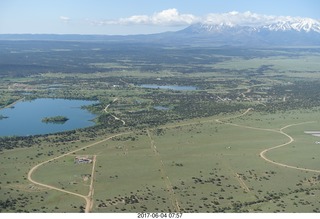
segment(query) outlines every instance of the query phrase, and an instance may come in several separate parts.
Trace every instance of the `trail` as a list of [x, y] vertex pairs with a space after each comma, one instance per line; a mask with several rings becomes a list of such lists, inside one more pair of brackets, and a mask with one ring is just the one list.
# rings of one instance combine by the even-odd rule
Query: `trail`
[[[116, 120], [118, 120], [122, 122], [124, 126], [126, 124], [124, 120], [121, 119], [110, 113], [111, 116]], [[104, 111], [107, 113], [109, 112], [107, 111], [109, 107], [111, 104], [109, 104], [105, 107]], [[115, 98], [112, 103], [116, 102], [118, 99], [119, 98]]]
[[250, 192], [250, 190], [248, 186], [246, 185], [244, 181], [239, 174], [234, 171], [230, 164], [230, 163], [227, 162], [223, 159], [222, 158], [220, 162], [224, 165], [226, 169], [229, 169], [232, 174], [238, 182], [241, 187], [242, 187], [244, 191], [249, 192]]
[[[247, 97], [246, 94], [251, 93], [252, 90], [249, 86], [246, 91], [242, 93], [241, 94], [244, 99], [250, 101], [250, 102], [254, 102], [253, 98], [252, 100], [252, 98]], [[267, 105], [264, 103], [260, 101], [256, 101], [255, 102], [257, 102], [257, 103], [262, 105], [266, 107]]]
[[307, 168], [303, 168], [289, 165], [278, 162], [273, 161], [266, 157], [265, 154], [269, 151], [288, 145], [294, 141], [293, 137], [282, 131], [285, 129], [289, 127], [299, 125], [311, 123], [315, 123], [313, 122], [304, 122], [302, 123], [288, 125], [280, 129], [279, 133], [283, 134], [284, 135], [289, 138], [289, 141], [283, 144], [272, 147], [264, 150], [259, 154], [261, 158], [270, 163], [283, 167], [299, 170], [311, 172], [320, 173], [320, 170], [311, 169]]
[[24, 97], [20, 99], [15, 101], [12, 103], [3, 107], [4, 108], [0, 108], [0, 109], [4, 109], [12, 107], [19, 102], [25, 100], [25, 97]]
[[[223, 120], [231, 119], [240, 117], [244, 116], [252, 110], [254, 110], [251, 107], [241, 114], [236, 116], [223, 118], [212, 120], [201, 121], [191, 122], [183, 124], [160, 126], [163, 128], [173, 128], [183, 126], [192, 125], [210, 122], [215, 122], [242, 128], [258, 130], [263, 131], [273, 132], [281, 134], [287, 137], [289, 141], [285, 143], [265, 149], [259, 154], [261, 158], [268, 162], [278, 166], [304, 171], [320, 173], [320, 170], [317, 170], [297, 167], [278, 162], [273, 161], [266, 157], [266, 153], [272, 150], [283, 147], [290, 144], [294, 142], [294, 138], [288, 134], [283, 131], [287, 128], [298, 125], [307, 124], [313, 122], [305, 122], [294, 124], [287, 125], [283, 127], [279, 130], [275, 129], [270, 129], [260, 128], [236, 124], [222, 121]], [[69, 191], [37, 181], [32, 178], [32, 174], [41, 166], [52, 161], [62, 158], [71, 154], [94, 146], [109, 140], [116, 137], [132, 133], [133, 132], [125, 132], [123, 133], [119, 133], [88, 145], [42, 162], [32, 167], [28, 173], [27, 178], [31, 183], [50, 189], [54, 190], [79, 197], [85, 200], [86, 204], [85, 209], [85, 213], [88, 213], [92, 210], [93, 202], [94, 186], [93, 188], [94, 180], [94, 173], [96, 162], [96, 155], [94, 155], [93, 160], [93, 165], [92, 169], [90, 187], [88, 195], [84, 195], [77, 193]], [[180, 208], [179, 203], [176, 197], [170, 180], [165, 171], [163, 162], [158, 151], [157, 150], [149, 130], [146, 130], [151, 143], [151, 148], [158, 159], [160, 164], [160, 169], [170, 197], [173, 206], [177, 212], [180, 212]], [[241, 178], [237, 173], [236, 175], [239, 180], [239, 183], [243, 185], [243, 188], [249, 192], [249, 189]], [[105, 108], [106, 113], [110, 104]], [[118, 99], [116, 98], [113, 102], [114, 102]]]
[[27, 179], [34, 184], [37, 185], [47, 188], [62, 192], [68, 194], [76, 196], [85, 199], [86, 205], [85, 209], [85, 213], [89, 213], [91, 211], [93, 202], [92, 203], [93, 191], [94, 191], [93, 186], [94, 174], [96, 159], [96, 155], [94, 155], [93, 162], [90, 187], [89, 192], [87, 196], [77, 193], [61, 189], [57, 187], [42, 183], [37, 181], [32, 178], [32, 174], [41, 166], [52, 161], [62, 158], [71, 154], [94, 146], [118, 136], [122, 136], [123, 135], [133, 133], [131, 132], [124, 132], [126, 133], [122, 133], [114, 135], [104, 139], [88, 145], [61, 155], [42, 162], [31, 168], [29, 172], [28, 171]]
[[96, 155], [94, 155], [93, 158], [92, 166], [91, 179], [89, 190], [89, 192], [87, 196], [87, 197], [89, 200], [89, 202], [87, 202], [85, 212], [91, 212], [93, 205], [93, 201], [94, 187], [93, 189], [94, 176], [96, 161]]
[[245, 189], [244, 190], [247, 192], [250, 192], [250, 190], [241, 177], [237, 172], [236, 174], [235, 174], [237, 178], [239, 183], [240, 183], [241, 187]]
[[147, 128], [147, 133], [150, 140], [151, 149], [152, 149], [160, 164], [160, 169], [162, 177], [166, 185], [167, 190], [169, 194], [169, 196], [171, 200], [172, 205], [177, 213], [181, 211], [180, 208], [179, 203], [177, 199], [173, 189], [172, 184], [168, 176], [165, 171], [164, 165], [159, 153], [156, 148], [154, 141], [151, 136], [150, 132]]
[[[244, 116], [245, 115], [250, 111], [254, 109], [252, 108], [248, 108], [245, 112], [239, 115], [230, 117], [222, 118], [224, 120], [228, 119], [232, 119]], [[219, 123], [229, 124], [233, 124], [231, 123], [227, 123], [223, 122], [219, 119], [214, 120]]]
[[215, 121], [219, 123], [233, 126], [238, 127], [250, 129], [264, 131], [266, 131], [279, 133], [283, 134], [278, 130], [272, 129], [261, 128], [248, 126], [244, 125], [239, 125], [239, 124], [224, 122], [220, 120], [223, 120], [232, 119], [244, 116], [245, 115], [250, 112], [250, 111], [254, 109], [252, 108], [248, 108], [245, 112], [241, 114], [236, 116], [228, 117], [220, 119], [216, 119]]
[[88, 197], [77, 193], [72, 192], [65, 190], [52, 186], [42, 183], [36, 181], [31, 178], [32, 174], [36, 169], [42, 165], [56, 159], [51, 159], [51, 160], [40, 163], [32, 168], [29, 172], [28, 175], [28, 180], [34, 184], [47, 188], [59, 191], [65, 193], [73, 195], [85, 199], [86, 203], [87, 206], [90, 202]]
[[265, 131], [274, 132], [281, 134], [289, 138], [289, 141], [285, 143], [268, 148], [264, 150], [259, 154], [261, 158], [268, 162], [278, 166], [299, 170], [311, 172], [320, 173], [320, 170], [311, 169], [307, 168], [303, 168], [285, 164], [283, 163], [273, 161], [268, 158], [267, 158], [265, 154], [270, 151], [276, 149], [286, 146], [294, 142], [294, 138], [288, 134], [283, 131], [285, 129], [294, 126], [306, 124], [310, 123], [314, 123], [314, 121], [303, 122], [301, 123], [290, 124], [283, 127], [278, 130], [274, 129], [270, 129], [260, 128], [242, 125], [231, 123], [220, 121], [226, 119], [237, 118], [246, 115], [250, 110], [254, 109], [250, 108], [243, 113], [237, 116], [229, 117], [228, 118], [216, 119], [216, 123], [217, 122], [224, 124], [250, 129]]

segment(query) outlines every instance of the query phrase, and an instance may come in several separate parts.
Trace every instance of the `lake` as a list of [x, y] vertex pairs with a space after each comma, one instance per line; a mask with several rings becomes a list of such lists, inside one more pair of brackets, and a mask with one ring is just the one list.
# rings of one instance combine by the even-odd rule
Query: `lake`
[[[13, 108], [0, 109], [0, 115], [8, 118], [0, 119], [0, 136], [23, 136], [54, 133], [86, 127], [96, 124], [92, 120], [97, 116], [81, 108], [81, 106], [94, 104], [98, 102], [93, 101], [60, 99], [40, 98], [30, 101], [22, 101], [15, 104]], [[69, 120], [62, 124], [52, 123], [45, 123], [41, 121], [44, 117], [53, 117], [56, 116], [66, 116]]]
[[193, 86], [186, 86], [170, 85], [163, 85], [159, 86], [161, 85], [151, 84], [143, 84], [139, 86], [143, 88], [158, 89], [166, 89], [171, 90], [188, 91], [197, 90], [197, 88]]

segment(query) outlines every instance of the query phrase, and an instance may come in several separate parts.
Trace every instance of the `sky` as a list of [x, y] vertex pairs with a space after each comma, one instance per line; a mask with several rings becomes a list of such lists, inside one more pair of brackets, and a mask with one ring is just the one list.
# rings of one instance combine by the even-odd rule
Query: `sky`
[[145, 34], [156, 33], [183, 29], [193, 23], [213, 21], [230, 18], [237, 20], [239, 15], [242, 19], [265, 18], [269, 18], [277, 16], [304, 17], [308, 17], [320, 21], [320, 0], [0, 0], [0, 34], [20, 34], [24, 33], [39, 34], [93, 34], [116, 35]]

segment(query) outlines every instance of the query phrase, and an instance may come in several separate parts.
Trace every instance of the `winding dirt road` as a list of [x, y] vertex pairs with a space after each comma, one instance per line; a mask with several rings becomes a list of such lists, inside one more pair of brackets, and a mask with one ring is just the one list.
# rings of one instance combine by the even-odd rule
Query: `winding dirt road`
[[96, 155], [94, 155], [93, 160], [93, 165], [92, 170], [90, 187], [89, 192], [87, 196], [77, 193], [61, 189], [57, 187], [42, 183], [37, 181], [32, 178], [32, 174], [41, 166], [52, 161], [62, 158], [76, 152], [92, 147], [101, 143], [109, 140], [115, 137], [123, 135], [133, 133], [131, 132], [124, 132], [126, 133], [122, 133], [114, 135], [104, 139], [88, 145], [78, 149], [69, 152], [42, 162], [31, 168], [29, 172], [28, 173], [27, 178], [31, 183], [47, 188], [62, 192], [68, 194], [72, 195], [85, 199], [86, 205], [85, 209], [85, 213], [89, 213], [91, 211], [93, 204], [92, 198], [94, 189], [93, 188], [94, 172], [96, 159]]
[[[116, 120], [118, 120], [122, 122], [124, 126], [126, 124], [124, 120], [121, 119], [110, 113], [111, 116]], [[105, 107], [104, 112], [109, 113], [108, 111], [107, 111], [109, 107], [111, 104], [109, 104]], [[116, 102], [118, 99], [119, 98], [115, 98], [112, 103]]]
[[307, 168], [302, 168], [285, 164], [278, 162], [273, 161], [268, 158], [267, 158], [265, 154], [269, 151], [288, 145], [293, 142], [294, 142], [294, 138], [283, 131], [285, 129], [292, 126], [300, 125], [305, 124], [312, 123], [314, 122], [305, 122], [301, 123], [288, 125], [280, 129], [279, 133], [283, 134], [284, 135], [289, 138], [289, 141], [283, 144], [272, 147], [264, 150], [260, 153], [260, 157], [266, 161], [272, 163], [272, 164], [288, 168], [305, 171], [311, 172], [320, 173], [320, 170], [316, 170]]
[[275, 165], [276, 165], [287, 168], [311, 172], [320, 173], [320, 170], [311, 169], [307, 168], [303, 168], [289, 165], [282, 163], [273, 161], [266, 157], [266, 153], [272, 150], [280, 148], [288, 145], [294, 142], [294, 138], [288, 134], [283, 131], [285, 129], [294, 126], [312, 123], [315, 121], [311, 121], [293, 124], [288, 125], [284, 127], [280, 128], [280, 130], [274, 129], [270, 129], [260, 128], [242, 125], [231, 123], [220, 121], [224, 120], [236, 118], [246, 115], [249, 111], [253, 110], [253, 108], [249, 108], [243, 113], [237, 116], [229, 117], [228, 118], [216, 119], [216, 122], [220, 123], [244, 128], [257, 130], [264, 131], [275, 132], [283, 135], [290, 139], [289, 140], [289, 141], [285, 143], [275, 146], [266, 149], [261, 152], [260, 152], [259, 156], [266, 161]]
[[[42, 162], [31, 168], [29, 172], [27, 177], [30, 182], [37, 185], [50, 189], [62, 192], [68, 194], [76, 196], [84, 199], [86, 203], [85, 213], [89, 213], [92, 209], [93, 203], [93, 196], [94, 190], [93, 186], [94, 178], [94, 171], [96, 160], [96, 155], [94, 155], [90, 186], [89, 192], [86, 196], [81, 194], [69, 191], [62, 189], [37, 181], [32, 178], [33, 173], [41, 166], [52, 161], [62, 158], [76, 152], [89, 148], [116, 137], [132, 133], [133, 132], [123, 132], [125, 133], [120, 133], [77, 149], [56, 157], [47, 160]], [[239, 117], [244, 116], [252, 110], [252, 108], [248, 108], [245, 112], [241, 114], [236, 116], [223, 118], [213, 120], [201, 121], [204, 122], [215, 122], [242, 128], [264, 131], [272, 132], [281, 134], [289, 138], [289, 141], [285, 143], [265, 149], [259, 154], [261, 158], [268, 162], [278, 166], [304, 171], [320, 173], [320, 170], [316, 170], [312, 169], [297, 167], [278, 162], [273, 161], [269, 159], [266, 155], [266, 153], [272, 150], [280, 148], [290, 144], [294, 142], [294, 138], [288, 134], [283, 131], [283, 130], [292, 126], [306, 124], [314, 122], [306, 122], [294, 124], [291, 124], [281, 128], [280, 130], [274, 129], [267, 129], [248, 126], [232, 123], [222, 121]], [[163, 168], [163, 164], [149, 131], [148, 129], [147, 132], [151, 142], [151, 147], [155, 154], [159, 159], [161, 164], [162, 174], [164, 177], [166, 185], [172, 201], [172, 203], [176, 211], [179, 212], [180, 210], [179, 204], [176, 198], [173, 190], [172, 185]], [[194, 122], [183, 124], [167, 126], [162, 127], [168, 128], [172, 128], [182, 126], [197, 124], [202, 123], [198, 121], [199, 122]], [[105, 108], [105, 112], [108, 109], [109, 105]], [[250, 191], [248, 187], [246, 190]]]
[[[65, 190], [52, 186], [42, 183], [36, 181], [32, 179], [32, 175], [35, 170], [42, 165], [46, 163], [50, 162], [59, 158], [61, 158], [61, 155], [60, 157], [52, 159], [49, 160], [44, 162], [40, 163], [32, 168], [28, 173], [28, 177], [27, 177], [29, 181], [36, 185], [38, 185], [47, 188], [55, 190], [72, 195], [79, 197], [84, 198], [86, 202], [86, 206], [87, 206], [91, 205], [90, 204], [90, 199], [86, 196], [76, 193]], [[89, 209], [87, 209], [87, 207], [85, 212], [90, 212], [89, 211]]]

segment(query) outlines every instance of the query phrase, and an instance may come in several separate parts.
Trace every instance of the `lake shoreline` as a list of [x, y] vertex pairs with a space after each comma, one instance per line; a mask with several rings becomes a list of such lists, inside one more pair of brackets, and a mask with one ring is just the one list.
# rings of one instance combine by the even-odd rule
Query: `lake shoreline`
[[[15, 103], [15, 107], [9, 107], [14, 105], [14, 104], [11, 104], [5, 108], [0, 110], [0, 114], [8, 118], [0, 120], [0, 137], [8, 136], [27, 136], [34, 135], [51, 134], [94, 126], [96, 123], [92, 121], [97, 115], [87, 110], [82, 108], [82, 106], [90, 105], [95, 103], [95, 101], [76, 100], [53, 98], [39, 98], [29, 101], [16, 101]], [[58, 115], [63, 115], [63, 117], [56, 116]]]
[[20, 99], [15, 101], [15, 102], [12, 103], [1, 108], [0, 109], [0, 110], [13, 107], [13, 106], [19, 102], [23, 101], [24, 99], [25, 101], [25, 97], [24, 97]]

